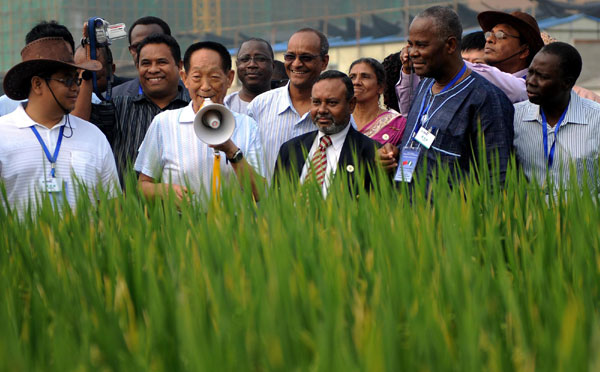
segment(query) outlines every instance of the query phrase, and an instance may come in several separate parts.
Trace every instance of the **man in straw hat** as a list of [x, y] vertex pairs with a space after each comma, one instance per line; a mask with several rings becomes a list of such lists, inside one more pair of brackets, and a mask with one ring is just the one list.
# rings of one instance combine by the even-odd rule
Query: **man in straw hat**
[[78, 76], [78, 69], [97, 71], [103, 67], [96, 60], [75, 65], [72, 46], [62, 37], [44, 37], [28, 43], [22, 51], [22, 61], [9, 70], [4, 79], [4, 90], [9, 98], [16, 100], [29, 99], [11, 113], [0, 118], [0, 178], [6, 189], [6, 200], [2, 201], [22, 212], [28, 205], [35, 209], [37, 201], [46, 196], [57, 203], [64, 199], [73, 207], [81, 189], [76, 183], [85, 184], [91, 198], [97, 187], [102, 186], [112, 195], [118, 190], [118, 180], [113, 156], [106, 138], [94, 125], [69, 114], [75, 105], [81, 80]]

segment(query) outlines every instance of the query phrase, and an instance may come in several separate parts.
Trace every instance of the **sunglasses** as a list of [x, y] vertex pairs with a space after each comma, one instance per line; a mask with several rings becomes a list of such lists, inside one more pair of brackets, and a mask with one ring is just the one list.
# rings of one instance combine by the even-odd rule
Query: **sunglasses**
[[493, 35], [495, 38], [500, 40], [507, 39], [507, 37], [520, 38], [519, 36], [516, 36], [508, 34], [502, 31], [490, 32], [492, 31], [488, 31], [484, 33], [485, 38], [487, 39], [491, 37]]
[[298, 58], [302, 63], [309, 63], [318, 58], [322, 56], [318, 54], [303, 54], [297, 55], [293, 53], [285, 53], [283, 57], [285, 61], [289, 62], [293, 62], [294, 61]]
[[57, 81], [61, 83], [67, 87], [70, 88], [74, 85], [80, 86], [82, 82], [82, 78], [78, 77], [71, 77], [66, 79], [58, 78], [46, 78], [45, 80], [47, 81], [52, 80]]

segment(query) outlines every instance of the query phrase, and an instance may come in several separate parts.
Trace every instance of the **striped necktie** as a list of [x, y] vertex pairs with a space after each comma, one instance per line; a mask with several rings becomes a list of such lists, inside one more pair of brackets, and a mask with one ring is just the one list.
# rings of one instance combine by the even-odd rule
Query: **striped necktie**
[[326, 152], [327, 148], [333, 143], [331, 139], [328, 135], [324, 135], [326, 136], [321, 137], [317, 151], [316, 150], [311, 159], [311, 163], [312, 171], [319, 185], [322, 186], [324, 180], [327, 167], [327, 159]]

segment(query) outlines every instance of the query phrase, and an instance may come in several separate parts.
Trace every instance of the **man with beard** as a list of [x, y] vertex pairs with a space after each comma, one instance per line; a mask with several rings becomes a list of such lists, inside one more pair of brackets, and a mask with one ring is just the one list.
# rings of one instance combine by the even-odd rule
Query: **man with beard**
[[237, 54], [237, 74], [238, 78], [242, 84], [242, 90], [232, 93], [225, 97], [224, 104], [231, 110], [240, 113], [246, 114], [248, 104], [258, 95], [271, 89], [271, 80], [274, 68], [274, 55], [270, 44], [265, 40], [258, 38], [252, 38], [241, 44]]
[[321, 74], [312, 87], [310, 115], [318, 130], [304, 134], [285, 143], [281, 147], [275, 169], [278, 179], [283, 171], [294, 177], [300, 177], [300, 182], [304, 183], [312, 180], [320, 186], [324, 197], [326, 197], [334, 175], [342, 172], [344, 177], [348, 177], [351, 188], [354, 184], [354, 174], [364, 175], [364, 188], [368, 190], [371, 186], [371, 173], [374, 169], [377, 143], [354, 129], [351, 116], [356, 104], [352, 80], [345, 74], [334, 69]]

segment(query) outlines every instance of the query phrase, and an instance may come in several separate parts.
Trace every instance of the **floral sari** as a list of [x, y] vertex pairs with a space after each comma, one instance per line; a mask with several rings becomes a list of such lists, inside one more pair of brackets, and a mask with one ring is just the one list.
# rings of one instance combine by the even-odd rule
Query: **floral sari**
[[406, 124], [406, 119], [399, 113], [394, 110], [388, 110], [378, 116], [359, 131], [374, 140], [382, 144], [390, 143], [395, 146], [399, 144], [401, 140]]

